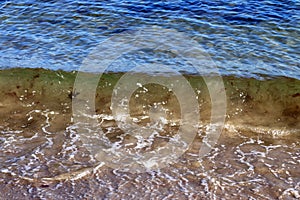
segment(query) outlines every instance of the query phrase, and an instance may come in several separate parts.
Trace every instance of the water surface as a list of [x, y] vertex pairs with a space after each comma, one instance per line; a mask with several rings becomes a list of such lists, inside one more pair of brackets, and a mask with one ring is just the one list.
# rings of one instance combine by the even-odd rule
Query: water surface
[[[198, 41], [209, 54], [216, 63], [223, 75], [235, 75], [251, 77], [272, 76], [283, 76], [300, 78], [299, 54], [300, 34], [300, 5], [298, 1], [228, 1], [224, 0], [215, 2], [205, 1], [174, 1], [122, 1], [122, 4], [118, 1], [25, 1], [21, 2], [15, 1], [1, 1], [0, 6], [0, 68], [25, 67], [35, 68], [39, 67], [51, 69], [76, 70], [91, 50], [102, 41], [121, 32], [153, 25], [176, 30], [182, 32]], [[142, 62], [146, 60], [162, 62], [172, 62], [166, 58], [150, 54], [137, 61], [134, 56], [129, 57], [129, 61]], [[128, 71], [131, 66], [125, 61], [116, 67], [112, 67], [113, 71]], [[180, 71], [190, 71], [185, 64], [180, 65], [174, 62]]]
[[[207, 135], [208, 127], [212, 126], [210, 119], [211, 101], [202, 77], [198, 76], [186, 75], [197, 95], [201, 115], [196, 136], [185, 153], [179, 159], [163, 168], [151, 170], [141, 173], [133, 173], [130, 169], [125, 171], [127, 163], [120, 164], [113, 169], [105, 164], [106, 160], [112, 158], [116, 161], [127, 159], [117, 153], [122, 149], [129, 149], [138, 160], [140, 153], [154, 151], [169, 142], [178, 140], [176, 133], [180, 124], [180, 108], [175, 96], [164, 87], [153, 84], [145, 85], [147, 92], [143, 89], [136, 90], [130, 101], [130, 113], [136, 124], [144, 126], [149, 123], [149, 110], [157, 104], [167, 115], [152, 116], [157, 122], [151, 125], [155, 134], [154, 140], [149, 136], [143, 135], [143, 139], [131, 135], [131, 130], [123, 131], [118, 127], [110, 109], [113, 90], [122, 73], [104, 74], [97, 87], [96, 102], [96, 114], [84, 117], [97, 119], [104, 134], [98, 134], [103, 143], [96, 147], [111, 150], [111, 157], [107, 157], [103, 160], [94, 157], [83, 144], [80, 136], [77, 122], [72, 121], [72, 112], [71, 108], [72, 90], [76, 73], [38, 69], [11, 69], [0, 71], [0, 110], [0, 198], [5, 199], [64, 199], [68, 198], [99, 199], [107, 198], [112, 199], [138, 199], [142, 198], [169, 199], [248, 199], [294, 199], [299, 198], [300, 130], [299, 122], [300, 116], [300, 84], [299, 80], [284, 77], [267, 80], [260, 80], [249, 78], [223, 77], [227, 95], [227, 111], [224, 129], [218, 141], [209, 154], [201, 158], [199, 151]], [[92, 130], [89, 123], [85, 128]], [[171, 151], [169, 157], [173, 156]]]
[[[300, 199], [299, 165], [300, 161], [300, 56], [300, 6], [299, 1], [188, 1], [78, 1], [0, 1], [0, 199], [170, 199]], [[209, 154], [203, 157], [199, 156], [199, 150], [207, 136], [207, 130], [211, 127], [210, 120], [212, 102], [201, 74], [194, 74], [193, 69], [180, 59], [167, 52], [143, 49], [126, 54], [111, 64], [101, 79], [96, 90], [95, 115], [85, 117], [97, 119], [103, 131], [101, 148], [110, 148], [115, 159], [127, 159], [116, 156], [120, 147], [136, 153], [146, 152], [164, 146], [168, 141], [181, 142], [176, 135], [180, 123], [180, 107], [174, 93], [166, 88], [153, 84], [146, 85], [134, 92], [130, 100], [130, 113], [136, 124], [152, 126], [156, 137], [135, 138], [118, 127], [111, 111], [111, 100], [113, 89], [119, 78], [136, 65], [151, 63], [158, 63], [173, 67], [184, 74], [185, 78], [190, 82], [199, 103], [200, 115], [196, 136], [186, 152], [175, 162], [164, 168], [137, 174], [124, 170], [125, 162], [114, 170], [96, 158], [83, 146], [78, 127], [72, 116], [72, 99], [78, 95], [73, 89], [76, 73], [85, 58], [96, 45], [111, 37], [127, 31], [131, 32], [149, 25], [178, 31], [196, 40], [213, 59], [223, 77], [227, 101], [226, 119], [224, 128], [217, 143]], [[153, 114], [153, 107], [158, 108], [158, 114], [164, 112], [163, 117]], [[157, 121], [151, 125], [151, 117]]]

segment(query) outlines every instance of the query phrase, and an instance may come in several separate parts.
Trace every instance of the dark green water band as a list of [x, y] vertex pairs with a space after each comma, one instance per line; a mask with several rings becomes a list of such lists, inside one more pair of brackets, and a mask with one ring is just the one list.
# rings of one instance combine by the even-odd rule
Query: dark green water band
[[[251, 78], [227, 77], [223, 77], [226, 92], [227, 102], [227, 113], [226, 117], [227, 123], [243, 126], [254, 127], [260, 127], [297, 132], [300, 128], [300, 80], [282, 77], [278, 77], [266, 80], [259, 80]], [[16, 68], [0, 71], [0, 107], [1, 111], [0, 119], [0, 123], [3, 127], [26, 126], [25, 114], [31, 110], [36, 109], [47, 109], [59, 112], [64, 116], [59, 129], [70, 123], [72, 109], [71, 103], [73, 95], [77, 95], [73, 88], [74, 81], [76, 77], [76, 72], [53, 71], [42, 69], [28, 69]], [[123, 74], [121, 73], [108, 73], [103, 75], [97, 88], [96, 99], [96, 112], [111, 114], [110, 105], [112, 93], [114, 86]], [[208, 91], [202, 76], [184, 75], [190, 83], [198, 97], [201, 119], [203, 123], [209, 122], [211, 105]], [[146, 97], [152, 103], [157, 100], [167, 101], [170, 100], [170, 93], [166, 92], [166, 88], [154, 84], [149, 86], [149, 93]], [[138, 115], [139, 111], [134, 106], [132, 111], [134, 115]], [[175, 107], [179, 105], [175, 102], [172, 106]], [[16, 121], [16, 115], [19, 120]]]

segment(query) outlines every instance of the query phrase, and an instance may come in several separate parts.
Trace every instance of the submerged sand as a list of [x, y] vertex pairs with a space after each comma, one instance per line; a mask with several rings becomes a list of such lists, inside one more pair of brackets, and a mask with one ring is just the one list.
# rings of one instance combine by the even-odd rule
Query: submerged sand
[[[200, 112], [199, 131], [188, 151], [175, 163], [164, 169], [135, 174], [112, 169], [92, 157], [80, 140], [72, 118], [72, 100], [77, 94], [73, 89], [76, 72], [53, 71], [42, 69], [11, 69], [0, 71], [0, 159], [1, 163], [0, 182], [0, 199], [70, 199], [74, 198], [87, 199], [118, 199], [125, 198], [138, 199], [142, 198], [193, 199], [213, 198], [218, 199], [247, 199], [251, 197], [257, 199], [272, 199], [276, 198], [287, 199], [299, 198], [300, 184], [299, 174], [300, 154], [300, 81], [295, 79], [279, 77], [262, 80], [234, 77], [223, 77], [227, 101], [225, 125], [217, 144], [207, 156], [200, 158], [198, 154], [202, 141], [205, 136], [205, 127], [209, 126], [211, 110], [211, 101], [203, 76], [185, 75], [197, 95]], [[130, 102], [130, 110], [131, 116], [139, 119], [138, 124], [146, 124], [148, 119], [143, 117], [147, 112], [141, 104], [153, 104], [159, 102], [167, 102], [164, 106], [173, 114], [166, 117], [176, 125], [166, 124], [160, 138], [154, 141], [151, 148], [155, 148], [168, 142], [178, 129], [176, 122], [180, 119], [180, 110], [176, 96], [165, 88], [156, 84], [148, 84], [146, 93], [135, 92]], [[95, 94], [96, 103], [95, 108], [99, 123], [104, 133], [111, 143], [118, 142], [123, 133], [112, 118], [111, 99], [114, 86], [123, 74], [119, 73], [107, 73], [102, 76]]]

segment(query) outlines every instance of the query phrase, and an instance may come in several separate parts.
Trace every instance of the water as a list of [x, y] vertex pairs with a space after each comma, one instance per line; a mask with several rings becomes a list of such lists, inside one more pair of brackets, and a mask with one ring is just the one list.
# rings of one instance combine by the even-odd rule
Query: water
[[[281, 77], [267, 80], [231, 77], [223, 77], [226, 90], [227, 101], [226, 120], [223, 131], [213, 149], [204, 157], [199, 154], [210, 126], [210, 112], [212, 103], [207, 89], [201, 76], [186, 76], [196, 93], [200, 109], [200, 120], [196, 125], [198, 129], [195, 137], [186, 152], [171, 164], [159, 169], [151, 169], [137, 174], [134, 165], [128, 164], [129, 154], [122, 154], [121, 149], [128, 149], [136, 159], [145, 152], [151, 152], [163, 147], [169, 142], [184, 144], [176, 135], [181, 117], [179, 104], [175, 95], [167, 89], [154, 84], [146, 85], [134, 92], [130, 101], [130, 113], [136, 124], [145, 127], [150, 124], [153, 132], [157, 131], [152, 140], [151, 135], [139, 137], [131, 136], [131, 130], [124, 131], [117, 125], [111, 109], [111, 101], [113, 89], [123, 74], [118, 73], [104, 74], [97, 88], [95, 114], [84, 117], [97, 120], [103, 132], [95, 132], [103, 143], [95, 143], [96, 150], [103, 154], [91, 154], [83, 144], [79, 127], [80, 122], [72, 120], [72, 96], [81, 94], [71, 94], [76, 73], [38, 69], [12, 69], [0, 71], [0, 167], [0, 198], [5, 199], [62, 199], [71, 198], [100, 199], [104, 198], [113, 199], [138, 199], [142, 198], [169, 199], [248, 199], [299, 199], [300, 128], [299, 119], [300, 80]], [[175, 149], [166, 156], [172, 158], [178, 149]], [[83, 125], [86, 130], [93, 130], [90, 124]], [[108, 150], [106, 157], [98, 148]], [[118, 165], [111, 165], [110, 160], [117, 161]], [[167, 110], [164, 116], [160, 111]], [[94, 143], [95, 137], [88, 142]], [[151, 123], [149, 117], [153, 119], [155, 123]], [[157, 104], [158, 112], [154, 112]], [[160, 154], [153, 155], [160, 158]]]
[[[102, 41], [121, 32], [153, 25], [177, 30], [182, 32], [198, 41], [216, 63], [223, 75], [234, 75], [250, 77], [281, 76], [300, 78], [299, 53], [300, 40], [299, 36], [300, 22], [300, 5], [298, 1], [274, 1], [267, 1], [186, 1], [158, 2], [148, 1], [101, 1], [91, 1], [87, 2], [79, 1], [54, 1], [50, 2], [38, 1], [23, 1], [22, 3], [14, 1], [1, 1], [0, 6], [0, 36], [0, 58], [1, 68], [23, 67], [35, 68], [40, 67], [54, 70], [61, 69], [69, 71], [79, 69], [81, 63], [91, 50]], [[124, 64], [118, 66], [115, 70], [127, 71], [130, 66]], [[178, 70], [187, 71], [186, 65], [178, 66]], [[165, 58], [160, 58], [159, 62], [163, 62]], [[144, 59], [152, 59], [150, 55]]]
[[[0, 5], [0, 193], [0, 199], [214, 199], [300, 199], [300, 123], [300, 70], [299, 59], [300, 5], [298, 1], [174, 1], [170, 2], [134, 1], [88, 1], [61, 1], [57, 2], [29, 1], [18, 2], [2, 1]], [[226, 114], [214, 113], [217, 118], [225, 117], [224, 130], [219, 132], [211, 118], [212, 108], [223, 104], [211, 97], [210, 85], [205, 81], [215, 77], [196, 75], [192, 68], [171, 52], [143, 49], [127, 53], [111, 64], [95, 88], [91, 87], [95, 74], [83, 73], [83, 91], [73, 90], [77, 72], [83, 61], [99, 43], [119, 34], [130, 33], [150, 26], [173, 29], [197, 41], [211, 57], [223, 77], [224, 89], [216, 92], [220, 100], [224, 92], [226, 96]], [[123, 115], [114, 115], [125, 103], [112, 104], [112, 97], [122, 91], [122, 85], [117, 81], [133, 67], [149, 63], [160, 63], [182, 72], [190, 84], [199, 105], [200, 119], [193, 119], [193, 112], [187, 114], [189, 120], [184, 122], [197, 129], [190, 145], [177, 134], [181, 126], [181, 102], [175, 92], [157, 84], [140, 84], [154, 75], [147, 73], [135, 74], [130, 78], [141, 77], [128, 101], [131, 121], [123, 120]], [[217, 142], [208, 154], [204, 156], [198, 152], [210, 142], [210, 130], [216, 130]], [[166, 157], [166, 164], [155, 160], [161, 157], [157, 149], [164, 149], [168, 142], [176, 146]], [[148, 170], [134, 173], [139, 168], [143, 154], [154, 152], [153, 159], [142, 163]], [[74, 113], [74, 100], [81, 103], [83, 111], [95, 108], [91, 113]], [[176, 76], [157, 72], [155, 79], [179, 80]], [[137, 125], [150, 128], [151, 133], [131, 126], [132, 122]], [[95, 103], [86, 101], [85, 94], [94, 94]], [[188, 146], [180, 157], [176, 157], [178, 148]], [[102, 132], [86, 123], [95, 120]], [[183, 95], [185, 104], [189, 104], [191, 96]], [[132, 158], [140, 162], [134, 166], [128, 161]], [[155, 168], [156, 163], [168, 166], [163, 168]], [[82, 139], [82, 133], [88, 135], [88, 140]], [[85, 141], [95, 144], [90, 148]], [[121, 87], [117, 92], [115, 86]], [[189, 133], [190, 129], [183, 132]]]

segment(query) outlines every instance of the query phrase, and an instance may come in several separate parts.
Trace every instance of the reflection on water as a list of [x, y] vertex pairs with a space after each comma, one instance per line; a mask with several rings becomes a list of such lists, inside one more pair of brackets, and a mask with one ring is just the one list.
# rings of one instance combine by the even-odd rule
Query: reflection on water
[[[87, 2], [77, 1], [27, 1], [23, 2], [5, 1], [0, 2], [0, 68], [25, 67], [35, 68], [39, 67], [53, 69], [74, 70], [78, 69], [82, 61], [92, 49], [100, 42], [118, 33], [128, 30], [135, 30], [142, 27], [155, 25], [180, 31], [197, 40], [212, 57], [224, 75], [240, 75], [250, 77], [258, 77], [262, 75], [289, 76], [288, 77], [300, 78], [299, 74], [300, 12], [299, 2], [295, 0], [289, 1], [231, 1], [223, 0], [214, 2], [208, 1], [174, 1], [170, 2], [134, 1], [91, 1]], [[127, 71], [130, 66], [125, 62], [112, 70]], [[188, 71], [185, 65], [179, 65], [174, 61], [179, 70]], [[147, 55], [144, 59], [153, 60], [157, 55]], [[160, 62], [171, 61], [167, 58], [159, 57]]]
[[[274, 199], [300, 199], [300, 179], [299, 175], [300, 139], [299, 80], [286, 78], [261, 81], [243, 78], [224, 77], [228, 104], [225, 128], [217, 144], [207, 156], [199, 158], [199, 150], [205, 138], [210, 116], [210, 102], [208, 92], [201, 77], [186, 76], [197, 94], [201, 112], [201, 121], [199, 122], [197, 135], [187, 151], [175, 162], [164, 168], [137, 174], [124, 171], [107, 167], [104, 163], [95, 159], [83, 146], [78, 134], [77, 126], [71, 119], [71, 107], [72, 90], [75, 74], [58, 71], [19, 69], [13, 69], [0, 72], [0, 107], [1, 111], [0, 122], [0, 199], [14, 198], [23, 199], [66, 199], [70, 198], [91, 199], [103, 198], [114, 199], [139, 199], [143, 198], [170, 199]], [[137, 124], [149, 124], [149, 116], [157, 120], [157, 124], [151, 124], [159, 130], [152, 141], [149, 137], [144, 139], [144, 146], [117, 128], [110, 109], [112, 89], [122, 74], [106, 74], [102, 78], [97, 89], [96, 104], [96, 116], [90, 116], [98, 119], [108, 143], [112, 146], [117, 143], [134, 151], [150, 151], [154, 148], [158, 148], [176, 137], [171, 130], [176, 130], [180, 116], [176, 99], [167, 89], [149, 84], [145, 93], [137, 91], [132, 96], [131, 115]], [[159, 109], [169, 110], [163, 119], [155, 116], [155, 110], [140, 105], [144, 93], [147, 105], [156, 100]]]

